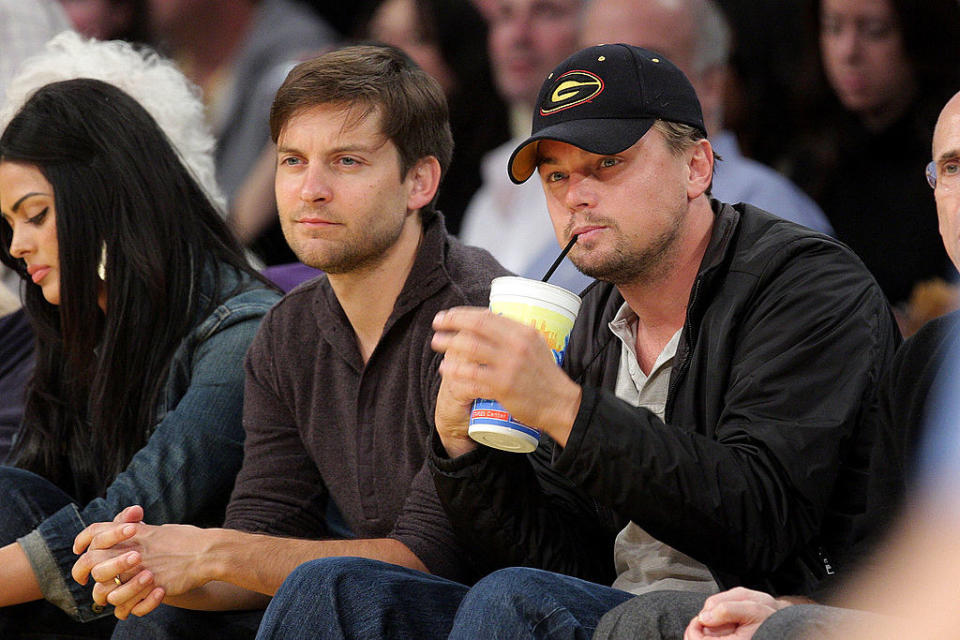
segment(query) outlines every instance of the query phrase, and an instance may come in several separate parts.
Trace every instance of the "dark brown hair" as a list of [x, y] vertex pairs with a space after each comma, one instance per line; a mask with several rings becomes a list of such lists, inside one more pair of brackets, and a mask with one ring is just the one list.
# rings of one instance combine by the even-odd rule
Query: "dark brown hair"
[[[663, 136], [669, 148], [674, 155], [678, 156], [682, 154], [688, 149], [705, 137], [698, 129], [686, 124], [658, 119], [654, 122], [653, 128], [659, 131]], [[715, 168], [717, 162], [722, 160], [721, 156], [712, 150]], [[712, 195], [712, 179], [705, 192], [708, 196]]]

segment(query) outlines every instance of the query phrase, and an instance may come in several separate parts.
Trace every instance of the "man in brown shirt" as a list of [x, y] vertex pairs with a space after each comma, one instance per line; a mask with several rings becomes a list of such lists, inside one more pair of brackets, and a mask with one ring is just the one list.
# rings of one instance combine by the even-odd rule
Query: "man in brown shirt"
[[[286, 239], [302, 261], [327, 273], [290, 293], [269, 313], [248, 353], [244, 412], [245, 458], [229, 504], [224, 530], [178, 526], [155, 527], [142, 523], [139, 506], [124, 511], [115, 523], [95, 524], [77, 538], [76, 551], [85, 551], [73, 571], [78, 580], [96, 579], [95, 600], [115, 605], [117, 618], [145, 615], [161, 604], [204, 610], [262, 609], [287, 575], [302, 562], [340, 556], [367, 557], [464, 581], [471, 571], [453, 535], [424, 465], [427, 434], [432, 431], [441, 357], [430, 348], [431, 320], [439, 310], [458, 305], [486, 305], [491, 278], [506, 273], [485, 251], [462, 246], [445, 232], [442, 217], [432, 209], [437, 190], [452, 153], [446, 105], [438, 85], [394, 48], [350, 46], [296, 66], [278, 92], [271, 113], [271, 133], [278, 146], [276, 197]], [[114, 638], [180, 637], [211, 624], [238, 637], [252, 637], [261, 614], [213, 615], [164, 606], [160, 613], [119, 624]]]

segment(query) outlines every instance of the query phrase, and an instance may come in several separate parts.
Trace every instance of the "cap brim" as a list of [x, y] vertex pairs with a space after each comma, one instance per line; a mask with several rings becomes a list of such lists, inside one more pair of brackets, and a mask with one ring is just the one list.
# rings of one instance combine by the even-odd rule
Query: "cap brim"
[[589, 152], [602, 155], [619, 153], [635, 144], [653, 125], [655, 118], [630, 119], [606, 118], [598, 118], [561, 122], [541, 129], [534, 135], [528, 138], [515, 149], [508, 163], [508, 173], [511, 180], [518, 185], [525, 182], [536, 169], [538, 143], [542, 140], [553, 140], [567, 143]]

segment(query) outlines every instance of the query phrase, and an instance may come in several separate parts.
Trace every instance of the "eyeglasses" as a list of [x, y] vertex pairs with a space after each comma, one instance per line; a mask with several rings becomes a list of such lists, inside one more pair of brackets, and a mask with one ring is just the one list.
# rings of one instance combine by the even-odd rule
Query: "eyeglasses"
[[936, 188], [937, 181], [936, 166], [936, 161], [931, 161], [926, 165], [925, 172], [926, 180], [932, 189]]

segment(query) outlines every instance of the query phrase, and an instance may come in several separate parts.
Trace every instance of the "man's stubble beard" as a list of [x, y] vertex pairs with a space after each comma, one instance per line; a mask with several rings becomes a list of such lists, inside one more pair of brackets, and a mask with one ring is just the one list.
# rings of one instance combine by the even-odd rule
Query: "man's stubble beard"
[[[611, 254], [595, 264], [584, 264], [576, 257], [570, 257], [576, 268], [587, 276], [616, 285], [643, 284], [658, 280], [669, 270], [676, 252], [681, 228], [687, 212], [681, 208], [675, 214], [672, 225], [644, 246], [637, 248], [630, 247], [624, 235], [619, 235], [611, 250]], [[601, 222], [619, 234], [620, 229], [616, 221], [608, 219], [599, 219], [595, 222]], [[572, 222], [565, 235], [569, 236], [572, 231]]]
[[[297, 243], [287, 241], [300, 261], [309, 266], [323, 271], [329, 274], [342, 274], [357, 271], [377, 262], [398, 241], [403, 229], [403, 224], [394, 227], [378, 228], [370, 230], [361, 230], [357, 233], [350, 234], [340, 243], [327, 242], [329, 248], [325, 251], [311, 252], [307, 249], [309, 239], [298, 239]], [[301, 245], [300, 240], [304, 240]]]

